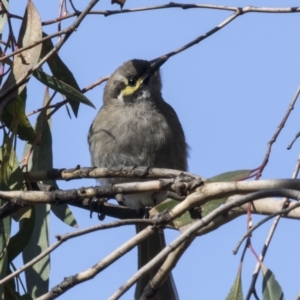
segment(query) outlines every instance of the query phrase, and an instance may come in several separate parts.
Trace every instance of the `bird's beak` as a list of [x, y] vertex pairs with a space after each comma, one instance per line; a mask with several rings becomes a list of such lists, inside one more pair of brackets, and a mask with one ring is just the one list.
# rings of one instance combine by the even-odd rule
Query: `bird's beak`
[[142, 82], [146, 81], [169, 59], [166, 57], [158, 57], [160, 58], [150, 61], [150, 66], [149, 68], [142, 77]]

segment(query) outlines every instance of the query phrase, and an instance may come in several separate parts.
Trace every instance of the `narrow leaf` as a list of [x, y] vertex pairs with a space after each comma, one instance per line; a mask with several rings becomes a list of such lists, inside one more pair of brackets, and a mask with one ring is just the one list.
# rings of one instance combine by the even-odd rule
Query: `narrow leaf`
[[26, 86], [19, 96], [18, 95], [15, 101], [9, 103], [6, 108], [2, 116], [2, 120], [7, 127], [12, 130], [16, 121], [17, 126], [16, 133], [21, 140], [29, 141], [27, 142], [32, 143], [36, 137], [35, 132], [28, 119], [25, 113], [25, 107], [27, 94], [26, 91]]
[[[11, 176], [15, 169], [14, 163], [15, 161], [15, 154], [12, 147], [13, 141], [13, 135], [9, 136], [5, 134], [3, 144], [0, 148], [0, 190], [10, 190], [9, 186], [12, 185]], [[11, 220], [10, 216], [0, 220], [0, 278], [4, 278], [8, 273], [8, 264], [7, 247], [9, 243], [11, 226]], [[3, 295], [4, 291], [3, 285], [0, 288], [0, 294]], [[0, 200], [0, 206], [4, 205], [4, 201]]]
[[263, 296], [263, 300], [284, 300], [284, 295], [282, 290], [272, 271], [263, 265], [261, 267], [263, 278], [262, 288]]
[[[166, 210], [170, 210], [174, 208], [179, 202], [175, 200], [171, 199], [166, 199], [166, 200], [159, 204], [153, 208], [152, 208], [150, 213], [152, 216], [152, 213], [155, 214], [162, 212]], [[185, 212], [184, 214], [174, 220], [173, 220], [172, 224], [176, 229], [180, 229], [180, 228], [192, 223], [196, 220], [192, 219], [189, 212]]]
[[[26, 214], [25, 212], [20, 219], [20, 223], [19, 230], [13, 237], [11, 237], [8, 247], [8, 260], [9, 264], [11, 262], [22, 252], [29, 242], [32, 235], [35, 223], [35, 217], [34, 210], [30, 209], [27, 208]], [[16, 213], [20, 214], [20, 210]]]
[[227, 294], [226, 300], [242, 300], [244, 299], [242, 289], [241, 271], [241, 268], [239, 268], [236, 278], [232, 286], [228, 295]]
[[238, 170], [234, 171], [231, 171], [220, 174], [208, 179], [208, 181], [215, 182], [216, 182], [235, 181], [244, 179], [251, 175], [252, 171], [253, 170]]
[[95, 107], [91, 101], [80, 92], [75, 89], [69, 85], [54, 77], [47, 74], [40, 70], [38, 70], [33, 73], [34, 77], [43, 83], [47, 86], [60, 93], [64, 95], [69, 99], [85, 104], [94, 108], [96, 108]]
[[[20, 54], [14, 56], [14, 60], [12, 70], [8, 76], [1, 89], [0, 94], [0, 109], [1, 113], [9, 102], [14, 100], [22, 91], [25, 87], [25, 83], [19, 87], [14, 89], [8, 93], [8, 89], [9, 90], [14, 87], [17, 81], [26, 74], [32, 67], [36, 65], [40, 57], [42, 45], [38, 43], [38, 45], [24, 51]], [[18, 42], [19, 47], [21, 48], [25, 46], [30, 45], [42, 38], [42, 33], [41, 20], [37, 11], [32, 1], [28, 1], [27, 7], [25, 13], [21, 26]]]
[[67, 204], [63, 204], [63, 205], [56, 206], [52, 205], [51, 207], [51, 211], [55, 214], [56, 217], [66, 224], [72, 227], [78, 228], [78, 225], [76, 220], [72, 212]]
[[[52, 139], [50, 125], [50, 121], [46, 119], [46, 111], [42, 111], [38, 116], [35, 128], [37, 133], [40, 134], [40, 138], [39, 145], [34, 147], [33, 152], [30, 158], [28, 167], [30, 171], [38, 171], [52, 168]], [[47, 248], [49, 247], [49, 225], [50, 205], [38, 205], [32, 208], [35, 213], [35, 222], [31, 238], [23, 252], [23, 259], [25, 263], [34, 258]], [[33, 266], [25, 271], [27, 289], [32, 298], [35, 298], [47, 292], [49, 288], [50, 260], [49, 254]], [[44, 100], [44, 104], [48, 101], [49, 97], [48, 89], [46, 89]], [[24, 151], [26, 155], [30, 147], [31, 146], [27, 143]]]
[[[208, 178], [208, 182], [217, 182], [236, 181], [241, 180], [251, 175], [252, 170], [235, 170], [237, 171], [232, 171], [220, 174], [209, 179]], [[227, 196], [223, 198], [215, 199], [208, 202], [204, 205], [202, 207], [202, 217], [206, 216], [208, 214], [215, 209], [225, 202], [227, 200]]]
[[[53, 75], [59, 80], [69, 85], [75, 89], [80, 92], [80, 88], [75, 78], [72, 73], [61, 59], [58, 54], [59, 53], [54, 53], [47, 61], [47, 63]], [[54, 48], [52, 41], [50, 39], [43, 42], [41, 57], [43, 57], [48, 53]], [[79, 106], [80, 103], [78, 101], [74, 101], [72, 98], [66, 97], [70, 104], [72, 108], [74, 114], [77, 118]], [[43, 37], [47, 37], [47, 34], [43, 33]]]

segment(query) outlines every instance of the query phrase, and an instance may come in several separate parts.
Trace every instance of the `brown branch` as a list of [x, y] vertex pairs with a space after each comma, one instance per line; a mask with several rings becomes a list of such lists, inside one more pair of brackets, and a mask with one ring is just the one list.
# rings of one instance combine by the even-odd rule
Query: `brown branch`
[[117, 194], [125, 194], [138, 193], [163, 190], [170, 190], [180, 194], [189, 194], [186, 199], [178, 204], [172, 211], [175, 217], [182, 215], [186, 211], [192, 208], [206, 203], [219, 197], [227, 197], [236, 194], [244, 194], [259, 191], [263, 191], [267, 194], [263, 197], [278, 197], [285, 196], [285, 190], [290, 189], [297, 191], [300, 189], [300, 179], [284, 179], [266, 180], [246, 182], [200, 182], [196, 181], [198, 184], [188, 181], [185, 182], [181, 180], [164, 178], [165, 179], [137, 182], [117, 183], [108, 185], [93, 187], [83, 187], [79, 189], [47, 191], [0, 191], [0, 198], [17, 205], [42, 204], [40, 203], [56, 204], [67, 203], [89, 198], [113, 197]]
[[188, 248], [195, 238], [195, 236], [192, 236], [175, 249], [174, 251], [170, 253], [165, 261], [159, 269], [153, 278], [148, 283], [144, 290], [143, 295], [139, 298], [142, 299], [154, 299], [156, 293], [161, 287], [170, 274], [172, 270], [173, 269], [174, 269], [177, 263], [184, 253]]
[[24, 271], [52, 252], [62, 244], [67, 241], [74, 238], [91, 233], [97, 231], [107, 229], [115, 228], [123, 226], [140, 224], [147, 225], [154, 225], [154, 221], [147, 219], [133, 219], [131, 220], [127, 220], [115, 221], [105, 224], [101, 224], [80, 230], [74, 232], [56, 236], [57, 240], [54, 244], [50, 246], [37, 256], [17, 270], [0, 280], [0, 286], [17, 276]]
[[[206, 234], [217, 229], [227, 223], [247, 213], [247, 205], [249, 204], [244, 204], [229, 211], [225, 214], [219, 216], [212, 221], [203, 228], [198, 231], [197, 234], [199, 236]], [[251, 206], [252, 208], [251, 213], [261, 215], [267, 215], [275, 213], [281, 210], [283, 202], [285, 201], [281, 201], [275, 198], [266, 198], [260, 199], [255, 201], [255, 207]], [[300, 208], [296, 208], [288, 213], [287, 215], [282, 215], [282, 217], [291, 219], [295, 219], [300, 220]], [[240, 196], [233, 196], [228, 199], [225, 203], [229, 203], [236, 200], [235, 199]]]
[[86, 87], [81, 90], [82, 93], [86, 93], [88, 91], [94, 88], [94, 87], [99, 85], [108, 80], [109, 76], [104, 76], [106, 77], [102, 77], [97, 80], [97, 81], [90, 85]]
[[[54, 46], [52, 50], [39, 61], [35, 66], [30, 69], [20, 78], [11, 86], [5, 91], [2, 96], [4, 97], [8, 94], [13, 90], [20, 86], [27, 81], [29, 76], [36, 70], [40, 68], [53, 54], [57, 52], [68, 39], [75, 30], [76, 30], [87, 14], [94, 6], [99, 0], [92, 0], [85, 9], [73, 23], [73, 24], [68, 27], [65, 31], [65, 34], [63, 38]], [[0, 105], [0, 115], [2, 114], [5, 107], [8, 103], [7, 101], [3, 101]]]
[[270, 155], [272, 147], [272, 146], [276, 141], [276, 140], [284, 126], [291, 112], [294, 108], [296, 102], [299, 96], [300, 92], [300, 84], [299, 86], [294, 97], [289, 105], [289, 106], [285, 114], [276, 131], [269, 142], [268, 141], [266, 153], [263, 161], [257, 172], [256, 179], [260, 178], [263, 171], [269, 160]]
[[[253, 273], [251, 282], [246, 298], [247, 299], [249, 300], [253, 292], [255, 292], [255, 285], [261, 268], [261, 264], [263, 261], [265, 257], [270, 244], [280, 219], [281, 215], [280, 213], [274, 220], [274, 221], [270, 229], [269, 233], [265, 242], [259, 258], [259, 260], [256, 265], [255, 269]], [[292, 177], [294, 179], [298, 177], [299, 170], [300, 166], [300, 159], [299, 156]], [[287, 211], [285, 212], [288, 213], [290, 209], [285, 207], [289, 205], [289, 200], [286, 196], [282, 205], [281, 210], [284, 211], [284, 207]], [[299, 94], [300, 90], [300, 86], [299, 85], [298, 94], [295, 98], [297, 98]], [[292, 208], [293, 210], [293, 208], [294, 204]]]
[[163, 178], [174, 178], [178, 177], [184, 180], [193, 180], [204, 181], [205, 179], [199, 176], [190, 173], [177, 170], [169, 169], [158, 168], [140, 167], [124, 167], [106, 168], [84, 167], [76, 166], [75, 168], [69, 169], [53, 169], [46, 171], [23, 172], [24, 177], [27, 182], [41, 181], [46, 180], [69, 180], [87, 178], [91, 178], [95, 179], [102, 178], [121, 178], [119, 177], [130, 178], [154, 179]]
[[174, 179], [162, 179], [158, 180], [155, 180], [143, 182], [134, 182], [117, 184], [94, 187], [81, 188], [79, 189], [47, 191], [0, 191], [0, 198], [18, 206], [27, 206], [33, 204], [48, 204], [57, 205], [65, 203], [80, 201], [87, 198], [102, 197], [109, 198], [113, 197], [117, 194], [123, 194], [140, 193], [153, 191], [166, 190], [170, 189], [177, 193], [181, 188], [183, 183], [176, 183]]
[[30, 45], [22, 47], [22, 48], [17, 49], [17, 50], [10, 53], [0, 58], [0, 62], [4, 62], [6, 60], [10, 57], [20, 53], [24, 51], [32, 48], [39, 44], [43, 43], [45, 41], [53, 38], [60, 35], [65, 34], [66, 34], [69, 27], [63, 30], [47, 36], [37, 41]]
[[89, 280], [93, 278], [103, 270], [118, 259], [124, 255], [138, 244], [155, 232], [156, 228], [152, 226], [147, 226], [144, 230], [138, 233], [133, 237], [125, 243], [116, 249], [103, 259], [99, 262], [90, 268], [82, 272], [72, 276], [65, 278], [63, 282], [53, 288], [47, 293], [35, 299], [37, 300], [44, 300], [51, 299], [55, 298], [64, 293], [69, 289], [85, 281]]
[[[125, 283], [108, 299], [111, 300], [115, 300], [120, 298], [141, 276], [143, 274], [151, 269], [163, 260], [168, 255], [183, 243], [193, 236], [198, 230], [204, 227], [212, 221], [217, 217], [223, 214], [231, 209], [239, 206], [245, 203], [249, 202], [254, 201], [263, 197], [266, 195], [265, 191], [259, 191], [243, 196], [238, 197], [238, 198], [231, 202], [223, 205], [216, 209], [200, 220], [198, 220], [193, 223], [178, 237], [174, 240], [167, 246], [153, 259], [146, 264], [141, 268]], [[282, 194], [291, 198], [300, 199], [300, 192], [286, 189], [284, 193], [281, 189]], [[172, 217], [174, 213], [173, 211], [176, 207], [169, 212]], [[278, 190], [279, 194], [281, 192]]]
[[[236, 254], [238, 252], [239, 248], [243, 241], [251, 235], [251, 233], [262, 225], [269, 220], [277, 216], [279, 217], [287, 215], [289, 212], [300, 206], [300, 202], [294, 202], [288, 208], [284, 208], [276, 212], [271, 214], [264, 218], [252, 227], [249, 229], [247, 231], [243, 236], [238, 242], [237, 246], [234, 248], [233, 253], [234, 254]], [[285, 201], [284, 201], [282, 205], [286, 205]], [[275, 227], [272, 227], [272, 231], [273, 229]]]
[[[174, 8], [180, 8], [184, 10], [191, 9], [209, 9], [229, 11], [242, 11], [242, 13], [254, 12], [261, 13], [289, 13], [300, 12], [300, 7], [288, 7], [284, 8], [280, 7], [281, 8], [256, 7], [248, 6], [244, 7], [230, 6], [217, 5], [195, 4], [191, 4], [177, 3], [171, 2], [168, 4], [160, 5], [127, 9], [117, 10], [95, 10], [88, 13], [90, 15], [102, 15], [106, 17], [118, 14], [146, 11]], [[43, 26], [52, 24], [70, 18], [78, 16], [81, 12], [77, 10], [76, 11], [65, 16], [42, 22]]]

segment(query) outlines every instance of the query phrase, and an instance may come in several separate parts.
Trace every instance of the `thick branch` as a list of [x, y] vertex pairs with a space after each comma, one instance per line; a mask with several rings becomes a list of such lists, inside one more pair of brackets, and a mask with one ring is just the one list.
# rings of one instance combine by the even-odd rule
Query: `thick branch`
[[106, 168], [84, 167], [77, 166], [77, 167], [70, 169], [53, 169], [46, 171], [23, 172], [24, 177], [27, 182], [31, 182], [47, 180], [69, 180], [87, 178], [95, 178], [93, 179], [102, 178], [145, 178], [149, 179], [168, 178], [172, 178], [179, 177], [185, 180], [191, 180], [195, 179], [200, 180], [206, 180], [199, 176], [190, 173], [172, 169], [152, 168], [146, 167], [124, 167]]
[[[264, 196], [264, 191], [260, 191], [244, 196], [239, 197], [239, 198], [216, 209], [202, 219], [194, 222], [190, 227], [165, 248], [153, 259], [148, 263], [141, 268], [124, 284], [108, 299], [110, 300], [114, 300], [118, 299], [140, 278], [143, 273], [148, 271], [160, 262], [170, 253], [175, 249], [194, 235], [200, 229], [204, 227], [217, 217], [223, 214], [229, 210], [251, 201], [258, 199]], [[284, 196], [290, 195], [287, 197], [297, 199], [300, 197], [300, 192], [296, 191], [289, 190], [285, 190]], [[174, 214], [170, 213], [172, 215]]]

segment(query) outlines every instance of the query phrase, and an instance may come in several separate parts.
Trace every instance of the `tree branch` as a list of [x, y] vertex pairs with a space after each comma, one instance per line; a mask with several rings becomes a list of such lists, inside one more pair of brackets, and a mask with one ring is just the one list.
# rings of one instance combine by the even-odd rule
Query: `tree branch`
[[[29, 76], [36, 70], [40, 68], [53, 54], [57, 52], [68, 39], [75, 30], [80, 24], [84, 18], [99, 0], [92, 0], [87, 6], [86, 8], [73, 23], [74, 24], [70, 25], [66, 30], [65, 28], [65, 34], [58, 43], [54, 46], [52, 50], [48, 52], [48, 54], [43, 57], [35, 66], [31, 68], [12, 85], [8, 88], [5, 91], [2, 96], [3, 98], [12, 91], [23, 84], [27, 81]], [[7, 98], [9, 100], [0, 102], [0, 115], [2, 115], [4, 109], [8, 103], [15, 99], [11, 99]], [[33, 44], [36, 45], [36, 43]]]
[[[137, 271], [134, 275], [115, 292], [108, 300], [115, 300], [120, 298], [141, 276], [145, 272], [151, 269], [166, 257], [170, 253], [180, 245], [191, 237], [200, 229], [204, 227], [217, 217], [223, 214], [231, 209], [251, 201], [254, 201], [261, 198], [261, 197], [265, 197], [265, 191], [259, 191], [261, 192], [256, 192], [243, 196], [238, 197], [238, 198], [231, 202], [223, 205], [216, 209], [200, 220], [198, 220], [191, 224], [183, 233], [167, 246], [154, 258]], [[288, 195], [289, 198], [299, 199], [300, 195], [300, 192], [291, 190], [285, 190], [284, 196]], [[170, 215], [175, 215], [172, 212], [176, 207], [170, 212]]]
[[62, 235], [57, 235], [56, 237], [58, 241], [56, 242], [30, 261], [17, 270], [0, 280], [0, 286], [17, 276], [24, 271], [33, 265], [53, 251], [57, 248], [63, 243], [71, 239], [100, 230], [115, 228], [127, 225], [134, 225], [139, 224], [150, 225], [154, 225], [155, 223], [154, 221], [147, 219], [134, 219], [130, 220], [126, 220], [116, 221], [105, 224], [101, 224], [73, 232]]

